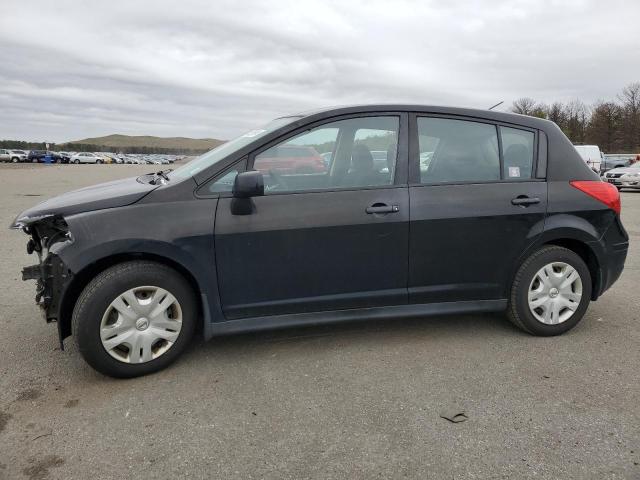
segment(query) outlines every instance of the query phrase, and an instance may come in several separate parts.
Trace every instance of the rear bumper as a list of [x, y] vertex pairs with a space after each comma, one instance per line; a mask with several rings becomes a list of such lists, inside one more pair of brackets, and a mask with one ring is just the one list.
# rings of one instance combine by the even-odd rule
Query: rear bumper
[[599, 259], [601, 277], [598, 285], [594, 286], [593, 297], [594, 300], [601, 295], [613, 285], [619, 278], [624, 268], [627, 255], [629, 242], [628, 235], [617, 215], [614, 221], [607, 230], [599, 243], [603, 246], [603, 251]]

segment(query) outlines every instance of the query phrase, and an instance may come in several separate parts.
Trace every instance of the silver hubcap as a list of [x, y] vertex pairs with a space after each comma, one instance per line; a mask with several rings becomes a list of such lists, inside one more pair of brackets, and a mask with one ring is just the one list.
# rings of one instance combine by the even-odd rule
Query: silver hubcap
[[528, 297], [528, 302], [530, 310], [536, 319], [544, 324], [553, 325], [565, 322], [574, 314], [580, 303], [582, 296], [582, 283], [579, 273], [570, 265], [563, 262], [554, 262], [544, 266], [534, 276], [529, 288]]
[[168, 291], [159, 287], [151, 286], [141, 286], [126, 291], [113, 300], [103, 315], [100, 327], [100, 335], [102, 344], [105, 349], [113, 358], [126, 363], [144, 363], [159, 357], [168, 351], [178, 338], [182, 325], [182, 310], [176, 298]]

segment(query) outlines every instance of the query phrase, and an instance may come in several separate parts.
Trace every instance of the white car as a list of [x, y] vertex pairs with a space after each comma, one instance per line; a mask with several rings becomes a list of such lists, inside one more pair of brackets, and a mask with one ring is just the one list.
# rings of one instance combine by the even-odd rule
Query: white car
[[0, 149], [0, 162], [13, 162], [11, 163], [26, 162], [27, 160], [27, 155], [24, 151], [18, 150]]
[[623, 188], [627, 188], [640, 189], [640, 162], [636, 162], [627, 167], [620, 167], [609, 170], [602, 176], [603, 180], [616, 186], [620, 190]]
[[69, 163], [79, 164], [84, 163], [93, 163], [100, 164], [104, 163], [104, 159], [100, 156], [96, 154], [88, 152], [80, 152], [71, 156]]

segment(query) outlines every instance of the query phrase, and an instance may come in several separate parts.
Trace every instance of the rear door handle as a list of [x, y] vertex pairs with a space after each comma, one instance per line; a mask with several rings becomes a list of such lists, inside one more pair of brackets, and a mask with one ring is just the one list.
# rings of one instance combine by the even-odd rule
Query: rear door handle
[[366, 208], [366, 214], [378, 214], [395, 213], [399, 211], [399, 206], [395, 205], [391, 205], [379, 204], [378, 203]]
[[511, 204], [525, 207], [531, 205], [540, 203], [540, 199], [537, 197], [530, 197], [523, 195], [521, 195], [511, 200]]

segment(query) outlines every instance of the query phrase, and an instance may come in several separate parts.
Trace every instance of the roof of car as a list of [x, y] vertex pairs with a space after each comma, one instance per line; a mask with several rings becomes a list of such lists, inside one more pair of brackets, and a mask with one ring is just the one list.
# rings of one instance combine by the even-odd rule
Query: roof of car
[[518, 124], [538, 128], [548, 127], [554, 123], [544, 119], [520, 114], [469, 108], [428, 105], [404, 104], [369, 104], [363, 105], [333, 106], [299, 113], [291, 116], [308, 117], [317, 116], [317, 117], [381, 111], [402, 111], [424, 113], [430, 113], [487, 119], [501, 122]]

